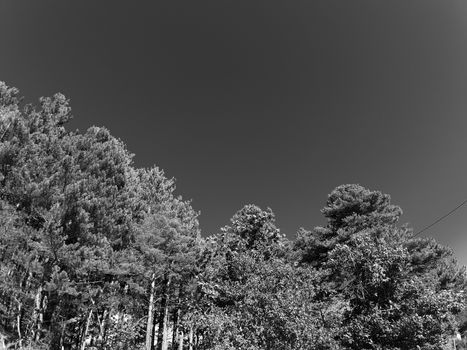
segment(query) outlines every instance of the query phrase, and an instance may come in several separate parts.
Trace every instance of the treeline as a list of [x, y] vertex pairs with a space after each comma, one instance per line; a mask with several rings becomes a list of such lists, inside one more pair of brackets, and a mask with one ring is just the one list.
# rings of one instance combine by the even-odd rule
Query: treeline
[[464, 309], [466, 276], [456, 263], [451, 250], [425, 238], [413, 238], [410, 228], [397, 224], [402, 210], [391, 203], [388, 195], [356, 185], [340, 185], [329, 196], [322, 212], [328, 224], [309, 231], [302, 228], [292, 242], [276, 227], [274, 213], [249, 204], [234, 214], [229, 224], [211, 236], [203, 237], [200, 232], [197, 213], [189, 202], [175, 195], [175, 183], [158, 168], [134, 168], [130, 154], [123, 143], [103, 128], [93, 127], [83, 133], [67, 130], [66, 125], [72, 116], [68, 101], [61, 93], [41, 100], [39, 106], [23, 104], [17, 89], [0, 84], [0, 332], [14, 348], [49, 349], [143, 349], [147, 350], [268, 349], [441, 349], [458, 326], [456, 315]]

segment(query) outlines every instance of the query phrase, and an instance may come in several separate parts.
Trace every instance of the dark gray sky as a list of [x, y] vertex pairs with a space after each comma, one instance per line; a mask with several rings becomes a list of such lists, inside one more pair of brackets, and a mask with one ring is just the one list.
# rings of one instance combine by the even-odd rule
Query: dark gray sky
[[[71, 127], [83, 130], [92, 125], [106, 126], [136, 154], [136, 166], [158, 165], [178, 180], [178, 192], [186, 198], [192, 198], [194, 207], [202, 212], [201, 224], [205, 234], [216, 232], [244, 204], [253, 203], [274, 209], [280, 228], [292, 238], [300, 225], [309, 228], [324, 223], [320, 213], [329, 192], [340, 183], [356, 183], [391, 194], [393, 201], [404, 209], [403, 220], [418, 230], [467, 199], [467, 1], [407, 0], [375, 1], [348, 0], [258, 1], [254, 0], [86, 1], [0, 1], [0, 79], [19, 88], [29, 101], [61, 91], [70, 97], [75, 117]], [[466, 206], [426, 233], [454, 248], [461, 263], [467, 264], [467, 210]]]

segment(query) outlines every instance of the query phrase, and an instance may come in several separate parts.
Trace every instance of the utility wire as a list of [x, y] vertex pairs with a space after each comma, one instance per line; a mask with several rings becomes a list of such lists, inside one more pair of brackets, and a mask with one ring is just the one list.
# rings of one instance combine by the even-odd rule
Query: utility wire
[[412, 238], [417, 236], [423, 232], [429, 229], [452, 214], [453, 213], [466, 204], [467, 204], [467, 199], [465, 200], [453, 209], [444, 215], [439, 218], [429, 225], [425, 227], [424, 228], [413, 235]]

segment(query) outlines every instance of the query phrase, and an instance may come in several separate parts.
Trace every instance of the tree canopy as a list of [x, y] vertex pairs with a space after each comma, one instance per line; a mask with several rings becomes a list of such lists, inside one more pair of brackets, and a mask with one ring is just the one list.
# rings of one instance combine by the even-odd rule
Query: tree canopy
[[300, 228], [295, 239], [277, 227], [273, 211], [249, 204], [238, 210], [227, 225], [213, 233], [201, 233], [198, 213], [189, 201], [176, 194], [175, 183], [158, 167], [136, 168], [124, 143], [102, 127], [92, 127], [82, 133], [67, 129], [72, 115], [69, 101], [62, 94], [40, 99], [38, 105], [24, 104], [18, 90], [0, 82], [0, 281], [0, 336], [17, 349], [105, 349], [186, 350], [231, 349], [259, 350], [340, 349], [442, 349], [455, 331], [465, 330], [465, 270], [457, 265], [452, 250], [429, 238], [414, 238], [411, 228], [398, 223], [403, 210], [392, 203], [389, 195], [354, 184], [339, 186], [331, 192], [322, 211], [327, 224], [311, 229]]

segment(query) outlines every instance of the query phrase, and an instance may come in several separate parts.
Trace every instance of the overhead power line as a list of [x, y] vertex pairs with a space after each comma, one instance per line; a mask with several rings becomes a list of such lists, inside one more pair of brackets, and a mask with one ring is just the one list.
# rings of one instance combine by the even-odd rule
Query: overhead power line
[[438, 223], [443, 220], [447, 217], [449, 216], [467, 203], [467, 199], [454, 208], [447, 213], [442, 216], [429, 225], [425, 227], [424, 228], [413, 235], [412, 238], [418, 236], [418, 235], [434, 226]]

